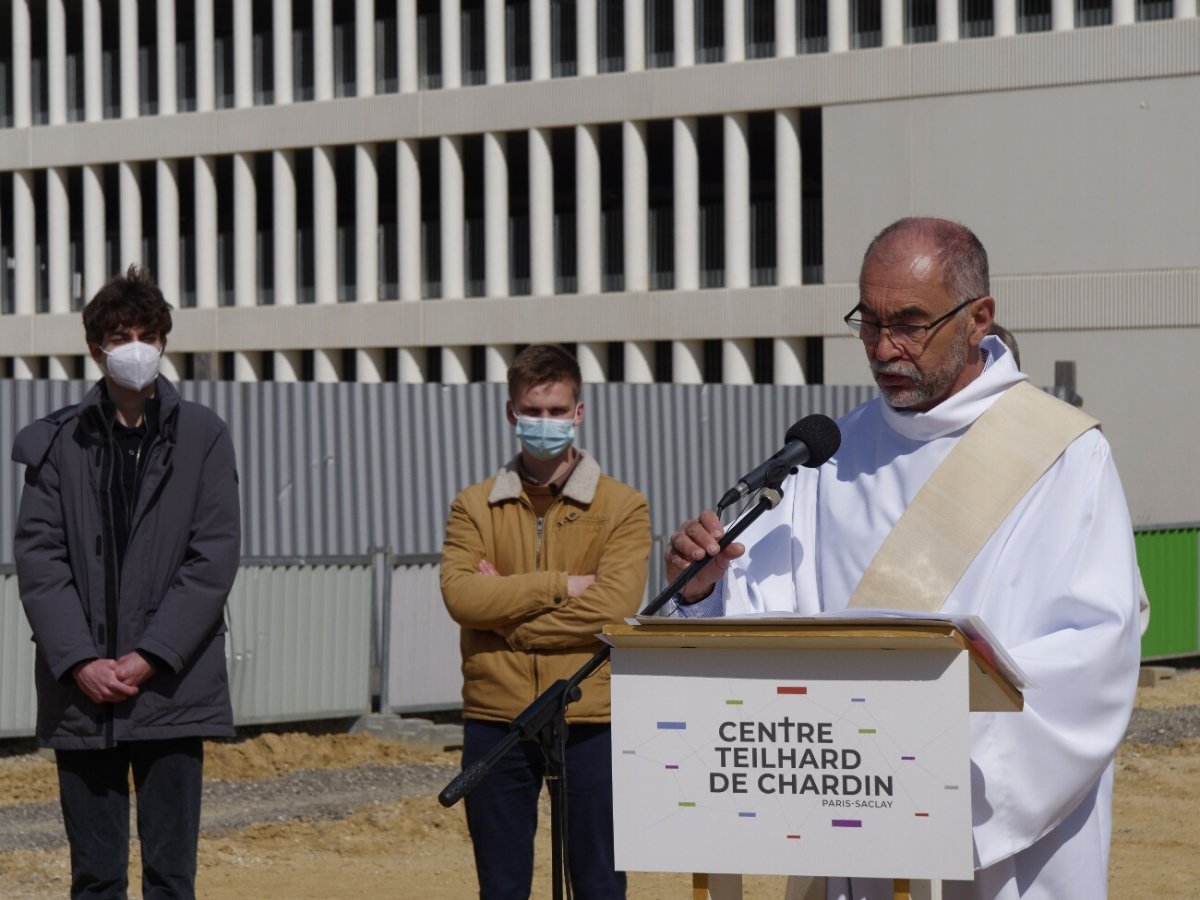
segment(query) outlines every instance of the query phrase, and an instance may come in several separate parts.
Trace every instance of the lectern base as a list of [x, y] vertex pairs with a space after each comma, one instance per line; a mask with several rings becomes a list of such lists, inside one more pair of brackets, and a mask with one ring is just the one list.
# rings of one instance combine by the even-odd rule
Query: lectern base
[[742, 900], [742, 875], [694, 873], [693, 878], [693, 900]]
[[[694, 873], [693, 878], [693, 900], [742, 900], [742, 879], [740, 875]], [[826, 879], [822, 877], [791, 876], [788, 880], [784, 900], [826, 900]], [[933, 890], [933, 884], [927, 881], [919, 881], [914, 885], [911, 879], [893, 879], [893, 900], [940, 900], [940, 890]]]

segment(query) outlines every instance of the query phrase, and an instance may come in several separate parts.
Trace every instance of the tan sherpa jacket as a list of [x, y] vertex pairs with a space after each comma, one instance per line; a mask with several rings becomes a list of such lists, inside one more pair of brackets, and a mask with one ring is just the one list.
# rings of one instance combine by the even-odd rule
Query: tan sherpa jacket
[[[488, 720], [511, 720], [555, 680], [569, 677], [602, 646], [594, 636], [605, 625], [635, 613], [643, 597], [651, 539], [648, 504], [637, 490], [605, 475], [592, 457], [580, 450], [582, 457], [540, 524], [519, 478], [516, 457], [495, 476], [465, 489], [452, 501], [441, 565], [442, 596], [452, 618], [461, 625], [464, 716]], [[568, 721], [596, 723], [610, 720], [609, 668], [606, 664], [582, 683], [582, 698], [568, 707]], [[596, 574], [596, 581], [575, 599], [567, 596], [567, 575]], [[476, 567], [485, 558], [499, 570], [500, 576], [481, 575]]]

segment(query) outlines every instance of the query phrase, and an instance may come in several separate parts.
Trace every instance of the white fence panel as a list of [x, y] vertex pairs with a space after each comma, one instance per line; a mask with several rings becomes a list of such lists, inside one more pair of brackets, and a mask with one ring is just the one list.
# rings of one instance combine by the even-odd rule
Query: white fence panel
[[459, 628], [450, 618], [442, 602], [439, 581], [440, 567], [433, 563], [401, 565], [393, 569], [390, 597], [386, 669], [384, 676], [385, 692], [380, 706], [384, 711], [407, 712], [460, 708], [462, 683], [459, 643]]
[[35, 647], [31, 640], [31, 632], [19, 599], [16, 574], [0, 572], [0, 737], [27, 737], [34, 733], [36, 725], [36, 699], [34, 683], [34, 667]]
[[[371, 711], [370, 674], [372, 566], [365, 563], [319, 565], [283, 564], [242, 566], [227, 604], [226, 652], [236, 725], [351, 717]], [[19, 600], [16, 575], [0, 573], [0, 738], [31, 736], [35, 732], [34, 643]]]
[[226, 644], [236, 725], [359, 716], [370, 711], [370, 670], [372, 566], [367, 563], [352, 565], [249, 565], [241, 567], [227, 606], [228, 635]]

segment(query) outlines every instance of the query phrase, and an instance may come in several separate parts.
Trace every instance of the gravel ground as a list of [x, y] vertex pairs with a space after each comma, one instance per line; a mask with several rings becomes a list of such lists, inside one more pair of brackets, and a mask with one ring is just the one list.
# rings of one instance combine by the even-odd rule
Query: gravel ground
[[1124, 741], [1135, 743], [1169, 745], [1188, 739], [1200, 739], [1200, 705], [1179, 707], [1172, 709], [1153, 709], [1135, 708]]
[[[457, 768], [445, 765], [411, 763], [394, 766], [376, 766], [339, 769], [302, 770], [277, 778], [259, 781], [212, 781], [205, 784], [202, 817], [202, 830], [209, 835], [231, 830], [255, 823], [300, 819], [331, 820], [343, 818], [352, 810], [409, 796], [436, 794], [457, 772]], [[60, 808], [57, 802], [8, 805], [0, 818], [0, 852], [17, 849], [37, 849], [65, 844]]]
[[[302, 819], [331, 820], [343, 818], [352, 810], [409, 796], [434, 795], [457, 773], [457, 768], [441, 763], [404, 763], [398, 765], [302, 770], [277, 778], [254, 781], [210, 781], [205, 785], [202, 830], [207, 834], [217, 834], [254, 823]], [[0, 852], [17, 849], [35, 849], [61, 845], [65, 842], [58, 803], [54, 802], [6, 805], [0, 818]], [[1129, 742], [1170, 746], [1186, 739], [1200, 740], [1200, 704], [1169, 709], [1135, 709], [1125, 738]]]

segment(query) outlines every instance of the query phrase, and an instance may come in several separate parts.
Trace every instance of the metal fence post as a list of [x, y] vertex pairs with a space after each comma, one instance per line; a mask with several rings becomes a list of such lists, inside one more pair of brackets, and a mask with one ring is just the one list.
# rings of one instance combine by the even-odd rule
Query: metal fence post
[[373, 551], [374, 559], [372, 584], [373, 604], [372, 627], [372, 681], [373, 711], [382, 712], [389, 709], [390, 693], [389, 685], [391, 648], [392, 588], [392, 573], [394, 558], [390, 548], [384, 547]]

